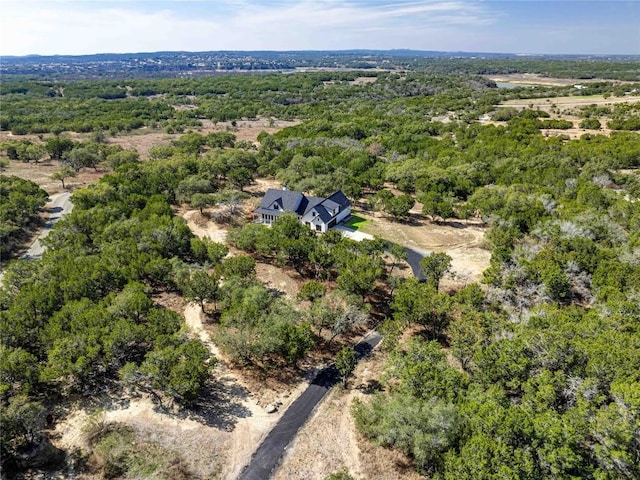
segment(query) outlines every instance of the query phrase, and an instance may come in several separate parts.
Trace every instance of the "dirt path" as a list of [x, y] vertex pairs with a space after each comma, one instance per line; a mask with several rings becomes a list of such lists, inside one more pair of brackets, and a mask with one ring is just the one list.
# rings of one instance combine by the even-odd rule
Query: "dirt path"
[[[269, 414], [256, 400], [252, 399], [241, 382], [227, 366], [224, 361], [220, 361], [216, 367], [215, 375], [218, 381], [228, 384], [229, 390], [239, 392], [241, 398], [237, 398], [239, 417], [234, 428], [228, 435], [222, 447], [226, 455], [223, 478], [230, 480], [235, 479], [242, 469], [249, 461], [253, 452], [287, 409], [288, 405], [294, 401], [307, 388], [307, 383], [303, 382], [289, 395], [280, 399], [282, 405], [278, 412]], [[211, 341], [210, 337], [203, 324], [203, 313], [200, 306], [192, 303], [186, 306], [184, 313], [186, 323], [191, 329], [218, 359], [222, 359], [219, 348]]]
[[200, 214], [199, 210], [178, 211], [178, 214], [187, 221], [187, 223], [193, 234], [201, 238], [207, 237], [213, 241], [223, 243], [226, 241], [227, 229], [221, 227], [214, 222], [205, 217]]

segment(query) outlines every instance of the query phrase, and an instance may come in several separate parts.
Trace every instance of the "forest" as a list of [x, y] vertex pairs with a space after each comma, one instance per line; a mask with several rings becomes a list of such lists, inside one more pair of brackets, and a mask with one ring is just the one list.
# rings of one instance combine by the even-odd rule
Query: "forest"
[[[175, 294], [200, 305], [212, 324], [212, 340], [231, 364], [273, 375], [280, 369], [295, 369], [319, 351], [336, 356], [346, 379], [354, 369], [348, 361], [349, 334], [363, 324], [382, 332], [385, 363], [377, 391], [355, 400], [350, 407], [359, 434], [380, 448], [394, 449], [406, 456], [419, 473], [435, 479], [484, 478], [553, 478], [632, 479], [640, 477], [640, 284], [640, 102], [582, 106], [573, 111], [586, 131], [577, 138], [543, 133], [542, 129], [566, 130], [569, 112], [548, 113], [538, 108], [497, 108], [506, 100], [601, 95], [617, 98], [637, 95], [640, 83], [594, 82], [577, 91], [573, 86], [499, 89], [488, 78], [460, 70], [462, 64], [482, 65], [481, 60], [449, 63], [439, 59], [440, 72], [332, 72], [174, 79], [53, 81], [20, 78], [1, 83], [0, 129], [11, 132], [0, 145], [8, 162], [59, 162], [62, 181], [82, 170], [102, 168], [107, 173], [95, 183], [73, 191], [74, 211], [58, 222], [45, 242], [48, 249], [40, 261], [12, 260], [4, 270], [0, 292], [0, 418], [2, 470], [14, 475], [27, 469], [65, 464], [65, 456], [46, 436], [52, 414], [74, 401], [104, 393], [149, 395], [161, 408], [197, 411], [208, 385], [216, 382], [217, 359], [198, 338], [190, 334], [181, 315], [161, 304], [162, 295]], [[273, 178], [295, 190], [324, 196], [340, 188], [361, 210], [382, 212], [396, 222], [409, 222], [416, 203], [427, 220], [444, 225], [475, 219], [486, 227], [485, 243], [492, 259], [480, 282], [445, 290], [439, 282], [452, 267], [447, 252], [426, 255], [420, 265], [426, 281], [395, 276], [405, 252], [380, 239], [354, 242], [333, 231], [318, 236], [286, 214], [270, 228], [247, 221], [240, 212], [246, 189], [256, 178]], [[14, 255], [48, 196], [34, 182], [1, 176], [2, 255]], [[196, 209], [223, 207], [232, 226], [224, 244], [196, 237], [176, 211], [184, 204]], [[293, 270], [305, 282], [295, 302], [275, 292], [256, 277], [256, 261]], [[147, 158], [109, 142], [112, 137], [149, 130], [181, 135], [167, 144], [152, 147]], [[255, 118], [294, 119], [300, 123], [273, 134], [261, 132], [256, 143], [236, 139], [232, 122]], [[205, 122], [229, 122], [229, 131], [200, 134], [198, 128]], [[572, 69], [572, 61], [539, 64], [558, 76]], [[108, 478], [128, 475], [118, 458], [102, 472]], [[32, 465], [34, 444], [49, 452], [43, 465]], [[602, 62], [600, 71], [617, 72], [621, 64]], [[67, 132], [85, 133], [81, 140], [71, 138]], [[358, 84], [362, 75], [376, 80]]]

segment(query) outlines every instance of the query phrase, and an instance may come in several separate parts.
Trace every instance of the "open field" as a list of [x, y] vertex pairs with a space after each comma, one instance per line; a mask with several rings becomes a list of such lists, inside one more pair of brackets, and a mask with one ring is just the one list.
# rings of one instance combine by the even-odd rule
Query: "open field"
[[464, 284], [480, 280], [483, 271], [489, 266], [490, 252], [483, 247], [483, 240], [486, 228], [477, 223], [457, 221], [440, 224], [432, 223], [420, 214], [416, 213], [414, 208], [410, 221], [402, 223], [394, 221], [382, 214], [360, 211], [353, 212], [364, 221], [358, 221], [358, 230], [405, 246], [424, 251], [445, 252], [452, 257], [453, 278], [445, 277], [442, 283], [444, 287]]
[[[601, 79], [584, 79], [558, 78], [546, 77], [539, 74], [529, 73], [516, 73], [514, 74], [490, 75], [486, 77], [496, 82], [503, 82], [515, 84], [549, 86], [568, 86], [578, 84], [583, 84], [604, 81]], [[610, 81], [614, 83], [630, 83], [632, 82], [614, 81]]]
[[503, 102], [500, 106], [504, 107], [523, 108], [539, 108], [543, 110], [554, 105], [560, 109], [565, 108], [593, 105], [603, 106], [612, 104], [627, 103], [635, 103], [640, 102], [640, 96], [608, 97], [601, 95], [591, 95], [587, 96], [577, 96], [555, 97], [510, 100]]
[[[585, 96], [549, 97], [545, 98], [509, 100], [497, 105], [496, 108], [514, 108], [519, 110], [528, 109], [538, 109], [549, 113], [551, 119], [564, 119], [572, 122], [574, 127], [567, 129], [541, 129], [542, 134], [546, 136], [553, 135], [565, 135], [572, 139], [580, 138], [584, 133], [610, 135], [612, 131], [606, 125], [609, 119], [605, 117], [600, 118], [602, 128], [598, 130], [580, 128], [579, 125], [582, 119], [579, 115], [579, 110], [583, 107], [594, 105], [601, 107], [617, 104], [628, 104], [640, 102], [640, 96], [608, 97], [601, 95]], [[489, 114], [480, 119], [481, 124], [507, 125], [507, 122], [491, 120]]]
[[52, 179], [51, 175], [60, 170], [60, 163], [56, 161], [47, 161], [36, 164], [17, 161], [11, 161], [8, 167], [1, 173], [4, 175], [15, 176], [32, 181], [45, 190], [50, 195], [67, 191], [86, 186], [96, 181], [107, 172], [100, 169], [96, 171], [92, 169], [82, 169], [75, 178], [69, 178], [65, 179], [65, 183], [66, 189], [63, 189], [60, 181]]

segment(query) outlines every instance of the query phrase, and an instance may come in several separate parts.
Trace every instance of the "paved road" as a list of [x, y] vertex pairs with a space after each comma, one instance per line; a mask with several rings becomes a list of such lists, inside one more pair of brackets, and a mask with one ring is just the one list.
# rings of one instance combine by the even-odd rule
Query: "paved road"
[[[237, 480], [265, 480], [271, 477], [279, 463], [287, 446], [324, 396], [341, 379], [335, 367], [331, 365], [320, 372], [301, 396], [293, 402], [276, 425], [267, 436], [254, 454], [250, 462], [240, 475]], [[367, 356], [381, 340], [381, 336], [375, 331], [354, 347], [359, 358]]]
[[43, 230], [27, 251], [20, 258], [32, 260], [41, 258], [44, 252], [44, 248], [41, 243], [40, 240], [46, 237], [55, 223], [64, 215], [72, 211], [73, 206], [70, 200], [71, 193], [69, 192], [53, 195], [50, 197], [50, 201], [45, 207], [45, 211], [48, 215], [45, 225]]
[[[407, 261], [411, 267], [414, 276], [420, 280], [425, 280], [420, 268], [420, 262], [424, 256], [430, 254], [431, 252], [405, 247], [407, 254]], [[339, 231], [344, 236], [353, 240], [360, 241], [367, 239], [372, 239], [376, 238], [372, 235], [357, 231], [349, 227], [342, 225], [338, 225], [332, 228]], [[390, 246], [393, 242], [386, 241]]]
[[[341, 379], [335, 367], [331, 365], [320, 372], [301, 396], [294, 401], [257, 449], [250, 462], [241, 473], [237, 480], [265, 480], [270, 478], [275, 471], [288, 445], [325, 395]], [[380, 342], [381, 336], [374, 331], [361, 342], [354, 347], [359, 359], [367, 355]], [[422, 258], [429, 253], [405, 247], [407, 254], [407, 261], [412, 269], [414, 276], [422, 280], [424, 279], [419, 265]], [[340, 228], [342, 234], [358, 241], [368, 237], [354, 238], [355, 231], [346, 227]]]
[[420, 280], [425, 280], [420, 267], [420, 262], [424, 256], [429, 254], [430, 252], [416, 250], [411, 248], [405, 247], [407, 254], [407, 261], [411, 267], [414, 276]]

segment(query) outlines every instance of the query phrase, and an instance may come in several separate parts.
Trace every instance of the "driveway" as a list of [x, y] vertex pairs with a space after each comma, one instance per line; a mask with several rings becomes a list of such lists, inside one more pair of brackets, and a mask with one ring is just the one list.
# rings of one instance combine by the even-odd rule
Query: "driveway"
[[[253, 456], [250, 462], [240, 475], [237, 480], [265, 480], [271, 477], [278, 465], [288, 445], [328, 391], [340, 380], [340, 376], [333, 364], [320, 372], [301, 396], [293, 402], [275, 426], [266, 437]], [[377, 332], [373, 331], [354, 347], [359, 359], [369, 354], [382, 338]]]
[[[321, 371], [301, 396], [294, 402], [290, 406], [279, 421], [256, 450], [250, 462], [240, 475], [237, 480], [265, 480], [271, 478], [285, 452], [288, 445], [325, 395], [341, 379], [334, 365], [331, 365]], [[407, 254], [407, 260], [415, 277], [424, 280], [419, 264], [423, 257], [431, 252], [405, 247]], [[379, 333], [373, 331], [354, 347], [359, 359], [367, 355], [380, 341], [382, 337]], [[333, 228], [341, 232], [343, 236], [358, 241], [375, 238], [374, 236], [340, 225]]]
[[[420, 262], [424, 256], [428, 255], [432, 252], [406, 247], [404, 247], [407, 253], [407, 262], [411, 267], [414, 276], [420, 280], [425, 280], [420, 268]], [[344, 237], [357, 241], [361, 241], [367, 239], [372, 241], [375, 237], [369, 234], [352, 229], [343, 225], [337, 225], [331, 228], [339, 231]], [[386, 242], [390, 245], [393, 243], [388, 241]]]
[[69, 192], [58, 194], [50, 196], [50, 201], [45, 207], [45, 211], [48, 215], [44, 228], [40, 234], [25, 253], [20, 257], [24, 259], [32, 260], [41, 258], [44, 251], [44, 247], [41, 243], [41, 239], [45, 238], [49, 233], [54, 224], [64, 215], [72, 211], [73, 205], [70, 201], [71, 192]]

